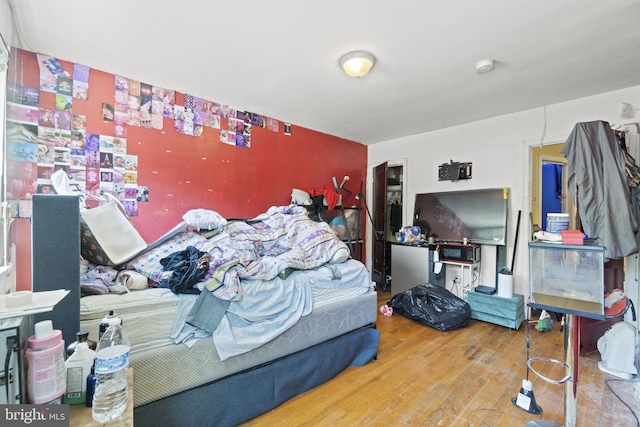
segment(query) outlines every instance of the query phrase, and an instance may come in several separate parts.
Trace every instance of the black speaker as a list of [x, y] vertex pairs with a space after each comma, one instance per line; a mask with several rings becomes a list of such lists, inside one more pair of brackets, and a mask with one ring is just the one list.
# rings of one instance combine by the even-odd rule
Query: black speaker
[[76, 341], [76, 335], [79, 330], [80, 324], [80, 243], [79, 202], [78, 196], [70, 196], [37, 194], [32, 196], [31, 239], [32, 274], [32, 291], [36, 292], [66, 289], [71, 291], [54, 307], [53, 311], [35, 314], [33, 320], [34, 324], [43, 320], [51, 320], [55, 329], [61, 330], [66, 344]]

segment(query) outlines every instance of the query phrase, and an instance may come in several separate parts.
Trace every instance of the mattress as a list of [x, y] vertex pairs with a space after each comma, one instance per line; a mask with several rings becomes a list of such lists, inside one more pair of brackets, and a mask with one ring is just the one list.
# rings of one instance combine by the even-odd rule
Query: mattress
[[131, 359], [134, 375], [134, 408], [142, 405], [225, 377], [260, 365], [376, 322], [377, 312], [377, 295], [375, 291], [370, 291], [364, 294], [352, 296], [342, 299], [335, 299], [331, 302], [314, 308], [310, 315], [304, 316], [291, 328], [273, 340], [249, 352], [221, 361], [217, 353], [213, 340], [209, 337], [198, 340], [190, 349], [184, 345], [171, 345], [144, 349], [132, 353]]
[[99, 322], [112, 310], [123, 319], [123, 324], [131, 345], [132, 353], [145, 349], [172, 344], [171, 333], [175, 311], [179, 297], [166, 288], [150, 288], [142, 291], [135, 291], [125, 294], [94, 295], [82, 297], [80, 301], [80, 329], [89, 332], [89, 338], [98, 341]]
[[[93, 339], [97, 340], [100, 320], [112, 310], [121, 317], [131, 343], [131, 365], [134, 370], [135, 386], [134, 405], [139, 406], [171, 395], [254, 367], [315, 345], [359, 328], [375, 323], [377, 312], [377, 297], [367, 271], [361, 263], [351, 260], [344, 263], [293, 273], [289, 279], [302, 280], [311, 291], [313, 304], [310, 313], [299, 318], [292, 327], [265, 344], [262, 339], [258, 348], [232, 357], [218, 352], [216, 345], [220, 344], [220, 337], [205, 336], [188, 345], [176, 345], [171, 337], [178, 319], [184, 319], [181, 298], [194, 296], [177, 296], [167, 289], [152, 288], [121, 295], [96, 295], [81, 298], [81, 328], [88, 331]], [[253, 288], [248, 283], [246, 297], [251, 294]], [[232, 329], [230, 335], [243, 334]]]
[[[173, 344], [171, 336], [175, 313], [179, 303], [179, 297], [166, 288], [149, 288], [142, 291], [133, 291], [122, 295], [114, 294], [84, 296], [80, 302], [80, 330], [89, 332], [89, 338], [98, 341], [99, 323], [111, 310], [123, 319], [123, 324], [131, 345], [132, 353], [147, 349]], [[322, 283], [315, 283], [311, 286], [314, 309], [338, 301], [367, 292], [363, 287], [335, 289], [321, 287]]]

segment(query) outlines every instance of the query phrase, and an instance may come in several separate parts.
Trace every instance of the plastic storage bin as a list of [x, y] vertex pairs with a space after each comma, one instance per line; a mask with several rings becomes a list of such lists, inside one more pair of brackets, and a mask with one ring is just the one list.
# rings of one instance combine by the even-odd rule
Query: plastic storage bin
[[529, 242], [529, 268], [531, 307], [601, 320], [605, 319], [604, 310], [604, 248], [599, 246], [560, 245], [547, 243]]
[[546, 223], [547, 232], [554, 233], [558, 233], [564, 230], [569, 229], [569, 213], [548, 213]]

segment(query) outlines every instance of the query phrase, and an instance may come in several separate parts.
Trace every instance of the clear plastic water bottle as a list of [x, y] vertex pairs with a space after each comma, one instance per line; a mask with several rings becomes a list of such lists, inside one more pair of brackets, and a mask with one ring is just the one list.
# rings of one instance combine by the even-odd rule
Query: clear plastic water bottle
[[92, 408], [92, 418], [99, 422], [107, 422], [120, 416], [126, 410], [128, 394], [127, 372], [129, 361], [130, 342], [121, 324], [113, 324], [107, 328], [99, 341], [94, 363], [95, 369], [96, 385], [94, 393]]

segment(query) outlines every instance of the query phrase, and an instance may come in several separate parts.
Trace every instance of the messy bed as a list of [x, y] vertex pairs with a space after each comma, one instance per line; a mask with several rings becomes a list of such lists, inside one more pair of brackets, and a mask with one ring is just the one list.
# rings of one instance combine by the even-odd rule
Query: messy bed
[[[272, 207], [266, 214], [247, 221], [222, 221], [206, 233], [189, 227], [114, 269], [98, 265], [86, 273], [81, 281], [84, 294], [105, 293], [81, 297], [81, 329], [90, 331], [90, 336], [98, 337], [98, 323], [111, 309], [121, 316], [131, 343], [131, 364], [134, 376], [134, 417], [136, 426], [175, 425], [237, 425], [271, 409], [294, 396], [326, 382], [350, 365], [364, 365], [376, 356], [379, 337], [375, 324], [377, 299], [369, 275], [363, 264], [350, 258], [347, 246], [338, 239], [327, 224], [311, 221], [301, 206]], [[99, 292], [100, 281], [119, 283], [125, 293]]]

